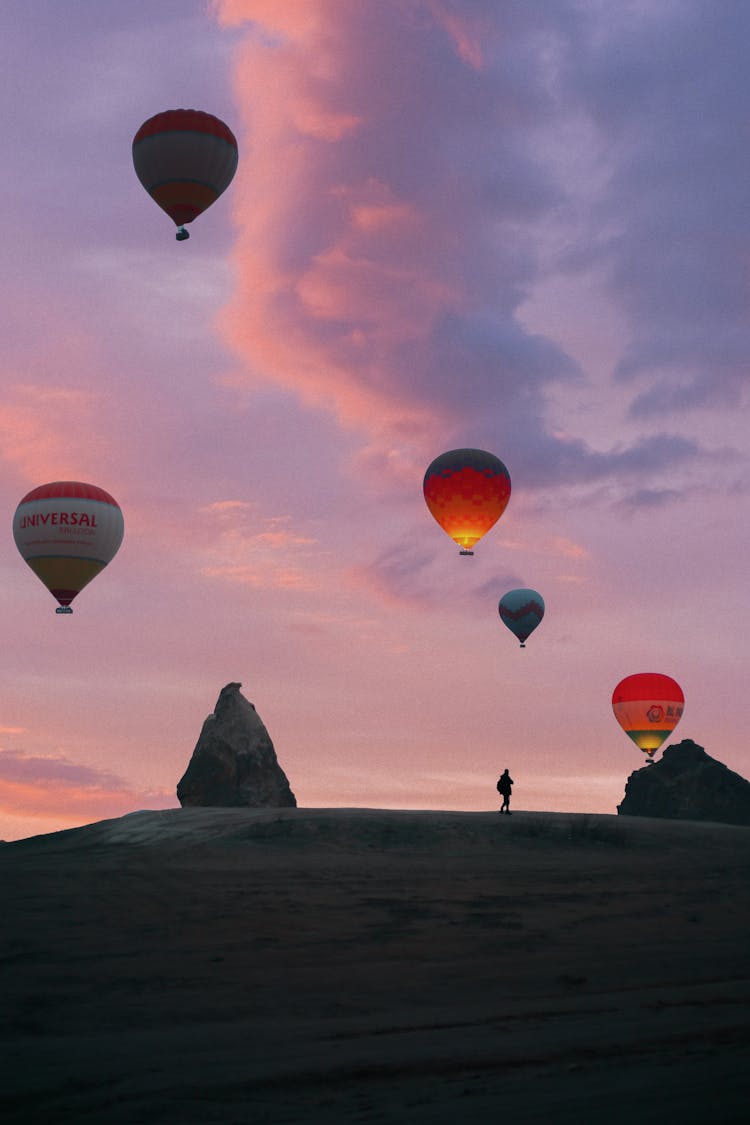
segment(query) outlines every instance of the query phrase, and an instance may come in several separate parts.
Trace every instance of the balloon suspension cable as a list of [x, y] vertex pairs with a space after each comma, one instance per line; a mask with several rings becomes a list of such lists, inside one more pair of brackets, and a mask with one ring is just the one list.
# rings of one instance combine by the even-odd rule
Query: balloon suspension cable
[[461, 549], [460, 551], [460, 555], [465, 556], [473, 556], [474, 554], [475, 553], [471, 550], [465, 549]]
[[176, 233], [176, 240], [183, 241], [189, 239], [190, 235], [183, 225], [180, 225]]
[[73, 609], [69, 606], [60, 606], [55, 609], [56, 614], [73, 614]]

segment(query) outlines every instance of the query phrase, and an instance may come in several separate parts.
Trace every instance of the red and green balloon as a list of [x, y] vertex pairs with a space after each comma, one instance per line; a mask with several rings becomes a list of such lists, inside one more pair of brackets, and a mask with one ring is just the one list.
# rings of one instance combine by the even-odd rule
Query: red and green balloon
[[613, 692], [612, 705], [616, 719], [625, 732], [640, 749], [651, 758], [655, 752], [672, 732], [682, 716], [684, 707], [684, 695], [678, 683], [668, 675], [650, 672], [630, 675], [620, 681]]

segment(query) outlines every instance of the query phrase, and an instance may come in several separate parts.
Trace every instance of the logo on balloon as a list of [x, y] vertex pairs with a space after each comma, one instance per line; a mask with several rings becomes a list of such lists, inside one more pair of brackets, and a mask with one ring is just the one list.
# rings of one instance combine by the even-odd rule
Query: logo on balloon
[[647, 717], [650, 722], [657, 723], [661, 721], [664, 715], [664, 708], [660, 705], [656, 704], [651, 706], [647, 712]]

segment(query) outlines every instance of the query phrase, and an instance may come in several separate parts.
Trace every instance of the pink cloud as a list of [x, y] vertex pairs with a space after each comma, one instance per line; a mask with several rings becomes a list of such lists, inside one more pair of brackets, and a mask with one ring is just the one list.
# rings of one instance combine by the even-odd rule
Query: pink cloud
[[[96, 411], [102, 407], [98, 396], [82, 389], [44, 384], [15, 383], [6, 390], [4, 403], [0, 407], [0, 457], [29, 485], [57, 479], [75, 479], [93, 472], [104, 451], [105, 442], [96, 439]], [[87, 435], [85, 444], [80, 441], [83, 433]]]
[[[376, 34], [368, 49], [379, 53], [391, 48], [396, 25], [383, 37], [383, 29], [335, 5], [319, 1], [279, 14], [263, 3], [217, 4], [220, 19], [232, 24], [253, 20], [282, 37], [270, 46], [251, 35], [237, 54], [235, 81], [240, 105], [247, 108], [242, 126], [248, 166], [239, 176], [232, 198], [239, 235], [235, 257], [238, 282], [234, 298], [219, 321], [226, 338], [254, 373], [232, 377], [241, 383], [264, 377], [295, 391], [305, 403], [333, 410], [341, 422], [376, 436], [380, 446], [408, 428], [411, 441], [427, 447], [444, 425], [441, 406], [425, 404], [419, 391], [423, 372], [413, 380], [403, 378], [404, 354], [410, 351], [422, 370], [428, 357], [417, 355], [439, 319], [466, 301], [464, 280], [449, 264], [458, 243], [452, 226], [439, 227], [419, 196], [393, 178], [372, 172], [381, 161], [359, 159], [362, 136], [387, 130], [387, 117], [398, 110], [393, 95], [375, 88], [382, 76], [372, 73], [357, 80], [358, 52], [366, 35]], [[411, 26], [411, 13], [402, 18]]]
[[212, 9], [223, 26], [238, 26], [254, 20], [270, 32], [291, 37], [303, 41], [317, 33], [322, 5], [311, 0], [286, 0], [282, 5], [275, 0], [212, 0]]
[[0, 750], [0, 812], [33, 820], [38, 819], [66, 826], [87, 821], [122, 815], [135, 809], [173, 807], [176, 803], [174, 793], [169, 791], [139, 791], [111, 772], [92, 768], [61, 757], [27, 755], [21, 752]]
[[551, 544], [555, 552], [567, 558], [578, 559], [585, 559], [590, 557], [587, 549], [581, 545], [564, 536], [557, 536], [552, 539]]
[[204, 506], [202, 510], [209, 513], [224, 514], [244, 513], [253, 507], [249, 502], [241, 500], [226, 500], [216, 501]]
[[493, 27], [492, 22], [468, 11], [451, 10], [451, 5], [440, 0], [431, 0], [430, 8], [436, 21], [445, 29], [454, 44], [459, 55], [467, 64], [476, 70], [481, 70], [484, 65], [484, 53], [483, 46]]
[[260, 518], [255, 504], [234, 500], [215, 501], [202, 510], [216, 526], [209, 546], [204, 546], [200, 556], [204, 559], [199, 572], [207, 578], [215, 578], [258, 589], [293, 589], [310, 592], [320, 588], [318, 565], [320, 553], [317, 537], [299, 530], [299, 523], [292, 527], [291, 517], [283, 516]]
[[268, 590], [277, 589], [292, 589], [310, 592], [319, 589], [319, 584], [314, 578], [300, 570], [280, 567], [270, 568], [259, 563], [255, 565], [244, 564], [206, 566], [200, 572], [208, 578], [220, 578], [239, 585]]
[[[570, 221], [566, 161], [550, 159], [550, 134], [586, 112], [567, 98], [576, 81], [563, 69], [579, 28], [564, 13], [519, 6], [468, 5], [448, 0], [347, 6], [328, 0], [278, 6], [259, 0], [217, 0], [213, 10], [222, 25], [248, 29], [235, 54], [234, 76], [243, 158], [231, 198], [238, 233], [234, 255], [236, 287], [218, 322], [224, 339], [241, 361], [226, 383], [256, 389], [264, 380], [297, 394], [305, 407], [325, 408], [358, 437], [387, 476], [395, 465], [388, 451], [401, 447], [400, 461], [415, 470], [451, 444], [478, 445], [498, 451], [529, 489], [619, 478], [632, 490], [632, 473], [678, 472], [682, 463], [706, 458], [698, 442], [661, 433], [658, 440], [595, 448], [586, 438], [569, 438], [549, 414], [548, 390], [573, 386], [582, 372], [557, 342], [525, 327], [522, 307], [551, 267], [539, 254], [539, 233], [550, 223], [557, 240], [576, 245], [581, 231]], [[597, 232], [583, 231], [598, 248]], [[568, 269], [565, 254], [553, 267]]]

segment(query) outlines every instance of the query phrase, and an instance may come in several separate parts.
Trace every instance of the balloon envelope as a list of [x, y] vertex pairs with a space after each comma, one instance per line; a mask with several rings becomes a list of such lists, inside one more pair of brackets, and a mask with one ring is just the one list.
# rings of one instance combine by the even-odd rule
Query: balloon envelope
[[651, 757], [679, 722], [684, 710], [684, 695], [678, 683], [669, 676], [658, 673], [641, 673], [628, 676], [619, 683], [613, 692], [612, 703], [615, 716], [623, 729], [641, 750]]
[[158, 205], [181, 227], [191, 222], [211, 205], [230, 184], [238, 165], [238, 150], [236, 138], [226, 124], [209, 113], [191, 109], [175, 109], [160, 113], [144, 122], [134, 137], [132, 149], [134, 167], [140, 182]]
[[65, 610], [75, 597], [113, 558], [122, 542], [124, 527], [122, 511], [112, 496], [97, 486], [80, 482], [51, 482], [33, 489], [21, 500], [14, 515], [13, 532], [16, 545], [23, 558]]
[[499, 601], [499, 614], [502, 621], [521, 643], [521, 647], [525, 647], [525, 641], [537, 627], [544, 616], [545, 606], [543, 598], [537, 591], [527, 588], [519, 588], [508, 591]]
[[423, 484], [424, 497], [430, 512], [443, 529], [461, 548], [463, 554], [473, 554], [472, 547], [498, 520], [507, 506], [511, 491], [510, 475], [504, 464], [492, 453], [475, 449], [459, 449], [446, 452], [433, 460], [426, 472]]

